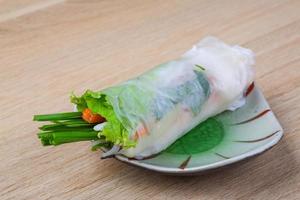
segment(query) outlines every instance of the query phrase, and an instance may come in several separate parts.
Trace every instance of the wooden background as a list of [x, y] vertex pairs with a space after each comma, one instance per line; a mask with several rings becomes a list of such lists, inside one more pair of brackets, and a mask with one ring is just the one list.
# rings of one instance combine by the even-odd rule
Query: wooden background
[[[0, 119], [0, 199], [169, 199], [300, 199], [300, 34], [300, 1], [250, 0], [243, 1], [237, 0], [226, 1], [220, 0], [160, 0], [69, 0], [0, 0]], [[42, 147], [36, 136], [38, 123], [32, 122], [32, 115], [37, 114], [72, 110], [68, 97], [71, 90], [79, 94], [85, 89], [100, 89], [135, 76], [160, 63], [177, 57], [206, 35], [214, 35], [229, 43], [242, 45], [254, 50], [257, 56], [256, 79], [286, 132], [284, 138], [271, 150], [259, 156], [218, 172], [192, 177], [177, 177], [167, 176], [128, 166], [113, 159], [99, 160], [100, 154], [90, 151], [88, 142], [65, 145], [54, 148]]]

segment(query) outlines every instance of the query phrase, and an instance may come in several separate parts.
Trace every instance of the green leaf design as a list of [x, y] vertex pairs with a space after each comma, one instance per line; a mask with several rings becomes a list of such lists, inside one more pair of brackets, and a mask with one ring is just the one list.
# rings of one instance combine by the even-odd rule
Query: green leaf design
[[189, 154], [187, 155], [195, 154], [206, 151], [211, 149], [217, 145], [222, 141], [224, 135], [224, 131], [223, 124], [214, 118], [210, 118], [197, 126], [188, 133], [176, 141], [163, 152], [165, 152], [175, 154]]

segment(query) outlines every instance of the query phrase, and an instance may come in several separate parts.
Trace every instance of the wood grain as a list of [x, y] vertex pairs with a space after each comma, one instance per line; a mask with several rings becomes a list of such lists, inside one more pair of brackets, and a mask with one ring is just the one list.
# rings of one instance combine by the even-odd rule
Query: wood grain
[[[0, 0], [0, 106], [1, 110], [0, 147], [0, 199], [209, 199], [300, 199], [300, 24], [300, 0], [285, 1], [275, 0], [254, 1], [250, 0], [211, 1], [195, 0], [174, 1], [168, 0], [143, 1], [133, 0], [76, 0], [50, 4], [54, 1], [33, 1]], [[254, 50], [257, 56], [256, 73], [257, 84], [261, 87], [272, 108], [285, 130], [285, 137], [271, 150], [246, 162], [243, 162], [221, 171], [201, 176], [189, 177], [178, 177], [166, 176], [128, 166], [112, 159], [100, 160], [98, 153], [90, 152], [88, 142], [46, 148], [41, 146], [36, 137], [37, 124], [32, 122], [32, 114], [65, 111], [72, 109], [68, 100], [69, 91], [80, 93], [85, 89], [101, 89], [137, 75], [160, 63], [177, 57], [206, 35], [214, 35], [227, 42], [243, 45]], [[41, 2], [50, 2], [49, 6], [39, 7]]]

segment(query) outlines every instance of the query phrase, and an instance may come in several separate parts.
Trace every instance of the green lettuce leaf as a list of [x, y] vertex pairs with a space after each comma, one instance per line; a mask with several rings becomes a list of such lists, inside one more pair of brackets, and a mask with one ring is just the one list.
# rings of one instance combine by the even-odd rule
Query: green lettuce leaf
[[129, 139], [129, 135], [128, 132], [116, 116], [112, 105], [107, 96], [102, 92], [95, 92], [88, 90], [80, 97], [78, 97], [73, 94], [71, 96], [71, 102], [77, 106], [78, 111], [82, 111], [86, 108], [91, 109], [93, 113], [96, 113], [104, 117], [107, 121], [107, 122], [102, 131], [98, 135], [99, 139], [102, 135], [107, 142], [111, 142], [114, 144], [122, 146], [124, 148], [128, 148], [136, 146], [136, 142]]

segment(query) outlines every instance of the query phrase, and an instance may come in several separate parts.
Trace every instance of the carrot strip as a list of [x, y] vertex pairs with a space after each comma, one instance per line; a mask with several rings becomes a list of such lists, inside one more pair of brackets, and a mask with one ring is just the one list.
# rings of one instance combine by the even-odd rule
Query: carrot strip
[[86, 108], [82, 113], [82, 117], [86, 122], [91, 123], [100, 123], [105, 121], [105, 117], [104, 119], [101, 115], [92, 113], [92, 111], [90, 109]]

